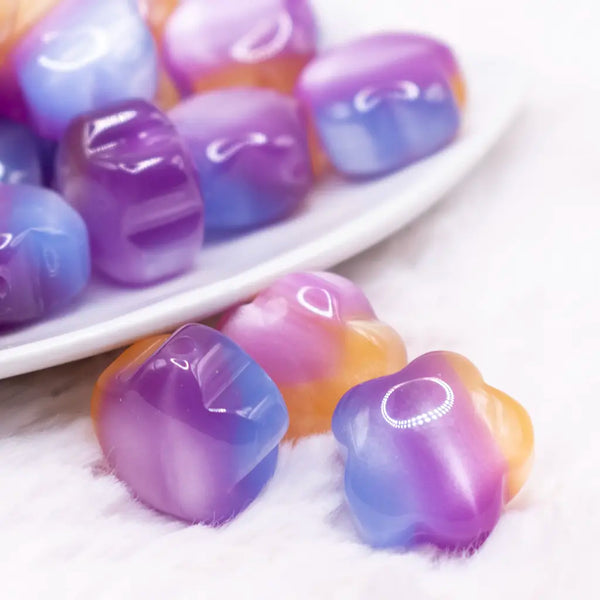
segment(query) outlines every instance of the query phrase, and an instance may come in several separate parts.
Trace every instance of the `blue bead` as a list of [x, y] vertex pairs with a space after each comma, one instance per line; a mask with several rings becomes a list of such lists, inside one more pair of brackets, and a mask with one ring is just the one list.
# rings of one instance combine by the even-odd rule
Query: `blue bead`
[[152, 99], [157, 83], [157, 57], [153, 39], [139, 12], [135, 0], [63, 0], [27, 34], [14, 51], [14, 61], [20, 84], [38, 133], [49, 138], [58, 139], [72, 117], [119, 100], [134, 98]]
[[0, 119], [0, 183], [12, 184], [27, 183], [37, 185], [41, 183], [42, 176], [38, 143], [36, 136], [24, 125], [5, 119]]
[[25, 185], [0, 185], [0, 325], [11, 325], [39, 318], [51, 311], [64, 306], [80, 293], [87, 283], [90, 275], [90, 263], [88, 235], [83, 219], [58, 194], [44, 188]]
[[390, 97], [383, 97], [375, 106], [357, 110], [356, 104], [339, 102], [327, 110], [317, 112], [317, 124], [324, 147], [331, 161], [340, 172], [359, 177], [382, 174], [408, 165], [441, 149], [455, 137], [460, 124], [460, 114], [450, 90], [439, 85], [440, 93], [443, 99], [432, 101], [422, 97], [409, 102]]

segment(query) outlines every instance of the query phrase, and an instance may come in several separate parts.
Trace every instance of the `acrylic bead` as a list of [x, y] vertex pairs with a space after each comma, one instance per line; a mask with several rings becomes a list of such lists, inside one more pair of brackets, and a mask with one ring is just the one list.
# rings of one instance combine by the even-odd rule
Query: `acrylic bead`
[[308, 0], [254, 0], [250, 2], [235, 0], [194, 0], [180, 3], [166, 23], [162, 46], [166, 63], [180, 90], [185, 94], [232, 86], [256, 86], [273, 88], [288, 93], [292, 91], [299, 72], [314, 55], [316, 44], [316, 27]]
[[106, 275], [125, 284], [147, 284], [180, 273], [192, 266], [203, 240], [203, 204], [186, 146], [167, 117], [153, 105], [142, 100], [129, 100], [80, 116], [71, 123], [59, 147], [57, 161], [57, 184], [65, 197], [82, 215], [89, 229], [94, 267]]
[[150, 99], [154, 96], [157, 76], [156, 54], [153, 39], [141, 17], [135, 0], [63, 0], [47, 13], [16, 43], [10, 55], [34, 125], [42, 136], [56, 139], [61, 135], [70, 120], [80, 114], [119, 100], [136, 97]]
[[452, 550], [475, 549], [484, 541], [497, 523], [503, 507], [523, 486], [531, 466], [533, 450], [533, 431], [530, 419], [523, 407], [504, 393], [486, 384], [473, 364], [460, 355], [449, 352], [435, 352], [419, 357], [398, 373], [358, 385], [345, 394], [334, 412], [332, 427], [335, 437], [344, 447], [346, 458], [345, 486], [347, 499], [361, 536], [373, 546], [395, 546], [408, 548], [424, 542]]
[[251, 302], [232, 309], [220, 323], [219, 329], [238, 344], [261, 365], [278, 386], [286, 402], [290, 415], [290, 426], [288, 437], [296, 438], [329, 430], [333, 411], [341, 396], [354, 385], [370, 379], [395, 372], [406, 365], [406, 356], [404, 344], [396, 332], [377, 318], [370, 304], [360, 289], [351, 282], [335, 274], [306, 272], [284, 276], [263, 291]]
[[349, 176], [368, 177], [382, 174], [403, 167], [440, 149], [452, 141], [458, 132], [465, 95], [464, 82], [454, 56], [447, 46], [430, 38], [413, 34], [380, 34], [358, 40], [330, 50], [311, 61], [299, 78], [296, 93], [303, 105], [309, 129], [314, 130], [327, 157], [338, 171]]
[[206, 229], [221, 230], [233, 230], [258, 226], [287, 216], [302, 202], [313, 182], [306, 136], [295, 100], [274, 91], [254, 88], [234, 88], [197, 95], [186, 100], [169, 112], [170, 117], [189, 145], [206, 205]]
[[41, 149], [38, 139], [26, 126], [0, 118], [0, 183], [14, 184], [25, 183], [38, 185], [42, 182]]
[[92, 398], [92, 414], [98, 439], [109, 465], [136, 497], [157, 510], [187, 521], [217, 525], [234, 517], [254, 499], [272, 476], [277, 462], [278, 445], [288, 425], [288, 416], [283, 400], [275, 385], [257, 364], [230, 340], [215, 330], [202, 325], [189, 324], [170, 336], [159, 336], [136, 343], [121, 355], [99, 378]]
[[26, 185], [10, 185], [0, 184], [0, 326], [14, 325], [42, 317], [49, 312], [67, 305], [83, 290], [89, 278], [90, 265], [88, 236], [84, 223], [78, 214], [55, 193], [43, 188]]

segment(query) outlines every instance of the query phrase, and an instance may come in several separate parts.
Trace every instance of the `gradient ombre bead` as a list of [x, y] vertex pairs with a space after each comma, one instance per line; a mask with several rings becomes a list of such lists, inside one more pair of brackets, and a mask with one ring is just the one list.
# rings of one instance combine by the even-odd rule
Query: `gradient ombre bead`
[[122, 354], [99, 378], [92, 398], [92, 414], [98, 439], [109, 465], [137, 498], [157, 510], [187, 521], [218, 525], [234, 517], [254, 499], [272, 476], [276, 466], [279, 443], [287, 428], [288, 417], [284, 402], [274, 383], [257, 364], [230, 340], [217, 331], [202, 325], [189, 324], [170, 336], [159, 336], [136, 343]]
[[465, 101], [465, 86], [457, 63], [449, 47], [431, 38], [419, 35], [398, 33], [374, 35], [354, 41], [325, 52], [309, 63], [298, 80], [296, 94], [303, 104], [309, 129], [313, 130], [329, 160], [340, 173], [356, 177], [370, 177], [398, 169], [435, 152], [449, 143], [457, 134], [461, 120], [461, 109]]
[[89, 243], [85, 225], [79, 215], [57, 194], [41, 187], [25, 185], [6, 185], [0, 183], [0, 326], [14, 325], [39, 318], [70, 303], [83, 289], [88, 282], [90, 270]]
[[135, 0], [62, 0], [32, 27], [14, 47], [10, 56], [35, 127], [42, 136], [54, 139], [59, 138], [70, 120], [80, 114], [126, 98], [153, 98], [157, 83], [157, 58], [152, 36], [141, 17]]
[[449, 352], [433, 352], [417, 358], [398, 373], [363, 383], [348, 392], [336, 408], [332, 422], [333, 433], [346, 450], [345, 486], [347, 499], [361, 536], [373, 546], [395, 546], [407, 548], [424, 543], [451, 550], [475, 549], [484, 541], [497, 523], [504, 505], [521, 489], [530, 471], [533, 453], [533, 431], [531, 421], [523, 407], [510, 397], [485, 383], [477, 369], [465, 357]]
[[316, 27], [308, 0], [255, 0], [244, 2], [237, 0], [188, 0], [181, 2], [166, 22], [162, 46], [165, 61], [173, 78], [184, 94], [232, 86], [255, 86], [272, 88], [288, 93], [292, 91], [299, 72], [314, 55], [316, 46]]
[[192, 267], [203, 240], [203, 203], [187, 148], [171, 122], [157, 107], [142, 100], [129, 100], [82, 115], [71, 122], [60, 144], [57, 159], [57, 185], [66, 198], [82, 215], [89, 229], [94, 266], [107, 276], [122, 283], [136, 285], [151, 283], [177, 274]]
[[0, 116], [27, 123], [28, 115], [27, 108], [10, 55], [13, 49], [31, 27], [47, 13], [55, 5], [62, 0], [1, 0], [0, 5]]
[[224, 231], [255, 227], [285, 217], [296, 209], [306, 196], [313, 181], [306, 135], [296, 100], [273, 90], [254, 88], [230, 88], [196, 95], [185, 100], [169, 112], [169, 116], [188, 144], [205, 202], [207, 229]]
[[296, 438], [329, 430], [334, 408], [343, 394], [355, 385], [370, 379], [396, 372], [407, 364], [404, 342], [392, 328], [378, 320], [368, 300], [357, 286], [340, 276], [328, 273], [305, 272], [284, 276], [260, 293], [252, 302], [233, 309], [225, 315], [219, 327], [221, 331], [232, 339], [261, 365], [278, 386], [286, 402], [290, 415], [288, 437]]

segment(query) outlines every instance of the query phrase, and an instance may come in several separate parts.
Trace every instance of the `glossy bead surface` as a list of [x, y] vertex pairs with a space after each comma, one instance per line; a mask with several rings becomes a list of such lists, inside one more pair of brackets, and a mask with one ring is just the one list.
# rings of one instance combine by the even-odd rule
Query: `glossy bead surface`
[[217, 525], [234, 517], [253, 500], [272, 476], [277, 462], [278, 445], [287, 428], [288, 418], [284, 403], [275, 385], [258, 365], [230, 340], [215, 330], [202, 325], [189, 324], [170, 336], [159, 336], [141, 341], [129, 348], [101, 375], [96, 385], [92, 401], [92, 413], [99, 442], [110, 466], [136, 497], [157, 510], [187, 521]]
[[41, 152], [37, 138], [26, 126], [0, 118], [0, 183], [15, 184], [21, 183], [40, 184], [42, 179]]
[[227, 230], [255, 227], [287, 216], [302, 202], [313, 182], [306, 136], [295, 100], [271, 90], [252, 88], [236, 88], [200, 94], [186, 100], [169, 112], [170, 117], [189, 145], [206, 205], [206, 224], [208, 229]]
[[533, 431], [530, 418], [522, 406], [502, 392], [485, 384], [479, 372], [465, 357], [449, 352], [434, 352], [419, 357], [398, 373], [367, 382], [352, 389], [343, 397], [335, 411], [332, 422], [333, 433], [346, 450], [345, 490], [347, 498], [360, 533], [365, 540], [375, 546], [411, 547], [421, 543], [429, 543], [445, 549], [458, 550], [478, 548], [497, 523], [503, 507], [520, 489], [528, 476], [533, 456]]
[[22, 94], [14, 67], [10, 59], [10, 53], [15, 46], [33, 25], [47, 14], [51, 8], [62, 0], [1, 0], [0, 5], [0, 117], [5, 117], [26, 123], [28, 118], [28, 110]]
[[200, 248], [203, 237], [203, 204], [186, 146], [167, 117], [153, 105], [141, 100], [130, 100], [80, 116], [71, 123], [59, 147], [57, 162], [57, 183], [65, 198], [82, 214], [90, 232], [93, 263], [96, 268], [113, 279], [128, 284], [146, 284], [174, 275], [191, 267]]
[[66, 305], [81, 292], [89, 279], [90, 263], [87, 231], [81, 217], [54, 192], [43, 188], [26, 185], [10, 185], [0, 184], [0, 325], [13, 325], [39, 318], [51, 311]]
[[366, 177], [378, 175], [403, 167], [440, 149], [449, 143], [457, 134], [465, 97], [464, 83], [455, 59], [448, 47], [434, 39], [413, 34], [380, 34], [358, 40], [330, 50], [311, 61], [299, 78], [296, 93], [304, 106], [307, 121], [316, 131], [321, 144], [329, 159], [338, 171], [349, 176]]
[[70, 119], [82, 113], [125, 98], [153, 98], [156, 89], [157, 71], [155, 46], [150, 32], [141, 17], [135, 0], [62, 0], [32, 27], [15, 46], [10, 55], [28, 106], [33, 124], [42, 136], [56, 139], [61, 135]]
[[290, 415], [289, 437], [296, 438], [329, 430], [334, 408], [344, 393], [358, 383], [399, 370], [406, 364], [405, 346], [397, 333], [390, 327], [378, 320], [370, 304], [360, 289], [351, 282], [335, 274], [306, 272], [284, 276], [260, 293], [252, 302], [233, 309], [225, 315], [219, 327], [221, 331], [235, 341], [261, 365], [278, 386], [286, 402]]
[[316, 41], [316, 27], [308, 0], [253, 0], [247, 3], [236, 0], [193, 0], [180, 3], [166, 23], [162, 45], [166, 62], [172, 75], [182, 92], [188, 93], [233, 86], [255, 86], [272, 88], [288, 93], [292, 91], [299, 72], [315, 53]]

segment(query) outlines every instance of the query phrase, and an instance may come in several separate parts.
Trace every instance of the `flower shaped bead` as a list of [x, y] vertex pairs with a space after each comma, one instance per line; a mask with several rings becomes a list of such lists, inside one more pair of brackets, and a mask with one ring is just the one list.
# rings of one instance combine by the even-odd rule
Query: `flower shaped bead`
[[[428, 37], [412, 34], [379, 34], [354, 41], [327, 51], [313, 59], [301, 73], [295, 92], [304, 107], [310, 132], [315, 132], [328, 158], [338, 171], [349, 176], [368, 177], [385, 173], [405, 166], [438, 150], [450, 142], [457, 134], [465, 98], [465, 87], [458, 65], [450, 49], [445, 45]], [[314, 161], [319, 163], [318, 150], [313, 148]]]
[[503, 507], [522, 487], [529, 473], [533, 452], [533, 428], [528, 414], [517, 402], [502, 392], [485, 384], [478, 370], [465, 357], [449, 352], [434, 352], [419, 357], [398, 373], [363, 383], [346, 393], [336, 408], [332, 422], [333, 434], [345, 448], [346, 460], [345, 486], [347, 499], [361, 536], [371, 545], [410, 547], [420, 543], [430, 543], [446, 549], [477, 548], [496, 525]]
[[40, 187], [25, 185], [7, 185], [0, 183], [0, 325], [13, 325], [39, 318], [51, 311], [63, 307], [81, 292], [89, 280], [90, 264], [88, 235], [83, 220], [58, 194]]
[[247, 2], [236, 0], [190, 0], [182, 1], [166, 21], [161, 45], [166, 63], [180, 90], [185, 94], [233, 86], [252, 86], [273, 88], [288, 93], [292, 91], [299, 72], [314, 55], [316, 46], [316, 27], [308, 0], [254, 0]]
[[90, 232], [93, 262], [96, 268], [113, 279], [126, 284], [147, 284], [179, 273], [191, 267], [203, 240], [203, 203], [187, 147], [168, 118], [152, 104], [142, 100], [128, 100], [82, 115], [71, 122], [60, 144], [57, 160], [57, 183], [65, 198], [82, 214]]
[[277, 462], [278, 445], [287, 428], [288, 416], [283, 400], [275, 385], [258, 365], [230, 340], [217, 331], [198, 324], [189, 324], [169, 336], [158, 336], [138, 342], [123, 353], [98, 379], [92, 401], [92, 415], [100, 444], [108, 462], [120, 479], [124, 481], [136, 497], [157, 510], [190, 522], [201, 522], [217, 525], [234, 517], [254, 499], [272, 476]]
[[266, 371], [278, 386], [286, 402], [290, 415], [289, 437], [295, 438], [329, 430], [333, 411], [341, 396], [354, 385], [373, 378], [395, 372], [406, 364], [404, 343], [394, 330], [378, 320], [371, 306], [361, 290], [348, 280], [334, 274], [305, 272], [284, 276], [259, 294], [252, 302], [233, 309], [226, 314], [219, 328], [251, 355]]

